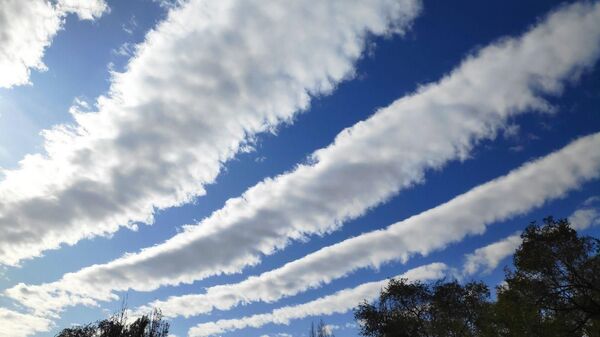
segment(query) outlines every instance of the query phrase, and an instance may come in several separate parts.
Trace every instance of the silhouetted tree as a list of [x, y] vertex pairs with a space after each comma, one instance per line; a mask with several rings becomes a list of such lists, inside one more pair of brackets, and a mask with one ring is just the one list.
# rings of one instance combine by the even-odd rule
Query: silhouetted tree
[[169, 323], [163, 320], [162, 313], [158, 310], [154, 310], [151, 314], [140, 317], [130, 323], [127, 323], [126, 310], [122, 309], [119, 313], [114, 315], [107, 319], [102, 320], [82, 326], [67, 328], [58, 333], [55, 337], [167, 337], [169, 330]]
[[514, 255], [514, 271], [506, 271], [506, 284], [498, 288], [498, 298], [495, 312], [498, 332], [498, 336], [600, 336], [599, 324], [600, 320], [600, 240], [588, 236], [580, 237], [575, 230], [571, 228], [567, 220], [555, 220], [551, 217], [544, 219], [543, 227], [533, 223], [521, 234], [523, 242]]
[[472, 282], [462, 285], [455, 281], [440, 281], [427, 283], [415, 282], [410, 283], [404, 279], [390, 281], [375, 303], [363, 302], [355, 311], [355, 317], [359, 323], [362, 335], [374, 337], [431, 337], [454, 336], [475, 337], [479, 336], [524, 337], [532, 336], [557, 337], [600, 337], [600, 240], [587, 236], [579, 236], [566, 220], [556, 221], [550, 217], [545, 219], [542, 226], [532, 223], [521, 233], [522, 243], [514, 254], [514, 270], [506, 270], [505, 282], [497, 288], [497, 300], [491, 301], [487, 286], [480, 282]]
[[456, 336], [480, 336], [484, 330], [486, 313], [490, 304], [488, 303], [489, 291], [485, 284], [478, 282], [469, 283], [463, 286], [455, 281], [447, 282], [443, 280], [433, 283], [409, 282], [405, 279], [392, 279], [381, 293], [378, 301], [374, 305], [366, 302], [359, 305], [355, 312], [355, 317], [359, 321], [362, 335], [376, 337], [384, 336], [405, 337]]

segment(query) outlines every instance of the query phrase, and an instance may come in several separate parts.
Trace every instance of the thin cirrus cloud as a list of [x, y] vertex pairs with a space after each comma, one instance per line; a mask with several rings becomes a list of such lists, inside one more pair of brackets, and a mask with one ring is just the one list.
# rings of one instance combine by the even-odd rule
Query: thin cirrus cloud
[[240, 272], [245, 266], [259, 263], [261, 254], [269, 254], [284, 247], [290, 240], [333, 230], [346, 220], [357, 217], [401, 190], [421, 181], [427, 168], [439, 168], [449, 160], [466, 157], [478, 140], [493, 137], [497, 129], [505, 125], [507, 118], [526, 111], [551, 109], [541, 94], [560, 94], [564, 81], [594, 64], [600, 53], [600, 5], [583, 2], [560, 8], [520, 38], [504, 39], [483, 49], [466, 59], [458, 68], [438, 82], [421, 87], [413, 94], [400, 99], [367, 120], [343, 131], [329, 147], [317, 151], [312, 157], [313, 163], [299, 166], [293, 171], [262, 182], [245, 192], [242, 197], [230, 199], [223, 209], [217, 211], [198, 225], [188, 226], [185, 231], [163, 243], [103, 264], [91, 266], [65, 275], [58, 281], [39, 285], [18, 284], [6, 292], [31, 308], [59, 309], [67, 305], [87, 304], [119, 298], [113, 291], [127, 290], [150, 291], [164, 285], [174, 285], [224, 273]]
[[[230, 331], [243, 329], [249, 327], [257, 328], [269, 324], [289, 324], [290, 321], [307, 317], [329, 315], [346, 312], [350, 310], [363, 300], [374, 300], [383, 287], [387, 284], [388, 280], [364, 283], [354, 288], [345, 289], [324, 297], [305, 303], [276, 309], [266, 314], [258, 314], [237, 319], [227, 319], [201, 324], [191, 328], [188, 333], [188, 337], [202, 337], [221, 334]], [[423, 281], [442, 278], [448, 266], [442, 263], [433, 263], [409, 270], [396, 278], [404, 278], [410, 281]]]
[[[353, 75], [355, 61], [360, 57], [369, 35], [402, 34], [421, 10], [419, 0], [334, 1], [318, 2], [296, 1], [209, 1], [191, 0], [172, 8], [165, 20], [147, 34], [123, 73], [114, 73], [108, 94], [97, 99], [98, 112], [82, 113], [73, 108], [74, 124], [60, 125], [43, 132], [45, 153], [26, 156], [17, 169], [3, 171], [5, 178], [0, 183], [0, 264], [18, 265], [21, 260], [38, 256], [45, 250], [58, 248], [62, 244], [73, 244], [84, 238], [113, 233], [121, 227], [153, 222], [154, 210], [183, 204], [204, 193], [203, 185], [214, 181], [224, 162], [232, 158], [256, 133], [270, 130], [308, 107], [311, 95], [330, 93], [339, 82]], [[62, 1], [67, 9], [83, 1]]]
[[3, 0], [0, 11], [0, 54], [0, 88], [9, 88], [19, 85], [30, 84], [30, 74], [32, 69], [40, 71], [46, 70], [43, 60], [45, 50], [51, 43], [53, 38], [63, 26], [65, 16], [69, 13], [76, 13], [81, 20], [92, 20], [97, 18], [107, 11], [108, 7], [104, 0], [59, 0], [55, 3], [44, 0]]
[[[239, 283], [219, 285], [208, 288], [204, 294], [173, 296], [164, 301], [156, 301], [137, 309], [141, 313], [158, 306], [167, 317], [188, 316], [208, 313], [215, 309], [227, 310], [242, 303], [246, 304], [257, 301], [272, 302], [331, 282], [361, 268], [370, 267], [377, 268], [386, 263], [397, 261], [406, 262], [410, 256], [418, 253], [424, 255], [460, 241], [467, 235], [480, 234], [486, 230], [486, 225], [528, 212], [550, 200], [564, 196], [567, 192], [600, 175], [600, 153], [593, 155], [595, 149], [600, 147], [600, 133], [576, 141], [562, 149], [540, 159], [528, 163], [504, 176], [481, 185], [441, 205], [382, 229], [363, 234], [324, 248], [287, 264], [281, 267], [247, 279]], [[476, 250], [467, 256], [463, 271], [465, 276], [493, 269], [521, 243], [520, 236], [516, 234], [490, 245]]]

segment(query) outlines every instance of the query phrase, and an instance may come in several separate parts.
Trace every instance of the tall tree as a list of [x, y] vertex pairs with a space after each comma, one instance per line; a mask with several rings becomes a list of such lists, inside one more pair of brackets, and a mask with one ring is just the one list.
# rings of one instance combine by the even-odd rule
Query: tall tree
[[489, 337], [493, 336], [510, 337], [600, 337], [600, 241], [592, 237], [579, 235], [566, 220], [555, 220], [551, 217], [544, 219], [543, 225], [530, 224], [521, 235], [522, 243], [514, 253], [513, 270], [506, 269], [505, 282], [497, 288], [497, 300], [492, 302], [487, 286], [480, 282], [471, 282], [463, 285], [455, 281], [442, 280], [428, 283], [416, 282], [411, 283], [404, 279], [390, 281], [375, 303], [364, 302], [355, 310], [355, 316], [360, 325], [362, 335], [373, 337], [440, 337], [445, 336], [468, 337]]
[[600, 336], [599, 324], [600, 320], [600, 240], [587, 236], [579, 236], [566, 220], [555, 220], [550, 217], [545, 219], [542, 227], [532, 222], [521, 235], [523, 242], [514, 255], [514, 271], [506, 271], [506, 283], [498, 289], [498, 297], [496, 313], [499, 335], [506, 336], [538, 336], [542, 330], [544, 336]]

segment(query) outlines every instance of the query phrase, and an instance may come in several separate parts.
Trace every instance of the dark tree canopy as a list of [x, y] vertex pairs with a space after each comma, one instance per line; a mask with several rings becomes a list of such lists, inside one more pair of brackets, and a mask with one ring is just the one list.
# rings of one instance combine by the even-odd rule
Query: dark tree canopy
[[541, 331], [543, 336], [600, 336], [599, 326], [600, 322], [600, 243], [598, 239], [587, 236], [581, 237], [570, 226], [567, 220], [556, 221], [552, 218], [546, 218], [543, 226], [532, 224], [526, 228], [522, 235], [523, 242], [514, 255], [514, 271], [506, 271], [506, 286], [498, 288], [496, 318], [499, 336], [539, 336]]
[[362, 335], [376, 337], [380, 336], [415, 337], [440, 336], [480, 336], [485, 325], [485, 318], [488, 307], [489, 290], [485, 284], [476, 282], [469, 283], [463, 286], [455, 281], [447, 282], [443, 280], [433, 283], [409, 282], [405, 279], [396, 280], [392, 279], [382, 292], [378, 302], [374, 304], [365, 302], [357, 308], [355, 315], [360, 324]]
[[362, 335], [373, 337], [439, 337], [452, 336], [461, 337], [494, 336], [517, 337], [537, 336], [562, 337], [600, 337], [600, 240], [587, 236], [579, 236], [566, 220], [555, 221], [552, 217], [544, 219], [543, 225], [531, 224], [522, 233], [522, 243], [514, 255], [514, 270], [507, 270], [504, 285], [497, 287], [497, 298], [492, 300], [487, 286], [480, 282], [471, 282], [463, 285], [455, 281], [442, 280], [428, 283], [410, 282], [404, 279], [390, 281], [375, 303], [363, 302], [355, 311], [355, 316], [360, 325]]
[[169, 323], [163, 320], [160, 310], [155, 310], [149, 315], [145, 315], [137, 319], [130, 323], [127, 323], [126, 312], [127, 311], [123, 310], [119, 313], [109, 318], [83, 326], [67, 328], [58, 333], [57, 337], [167, 337], [169, 330]]

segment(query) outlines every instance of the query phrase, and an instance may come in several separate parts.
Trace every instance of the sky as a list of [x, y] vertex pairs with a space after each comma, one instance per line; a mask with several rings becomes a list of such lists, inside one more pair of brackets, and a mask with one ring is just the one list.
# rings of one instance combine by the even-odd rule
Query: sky
[[388, 278], [482, 280], [492, 288], [501, 282], [523, 228], [548, 216], [567, 218], [582, 235], [600, 235], [600, 23], [600, 1], [521, 1], [333, 0], [329, 1], [73, 0], [0, 0], [0, 195], [0, 337], [54, 336], [60, 329], [106, 317], [126, 303], [134, 317], [158, 306], [171, 324], [172, 336], [305, 336], [312, 322], [323, 319], [337, 336], [359, 336], [352, 310], [361, 300], [373, 300]]

